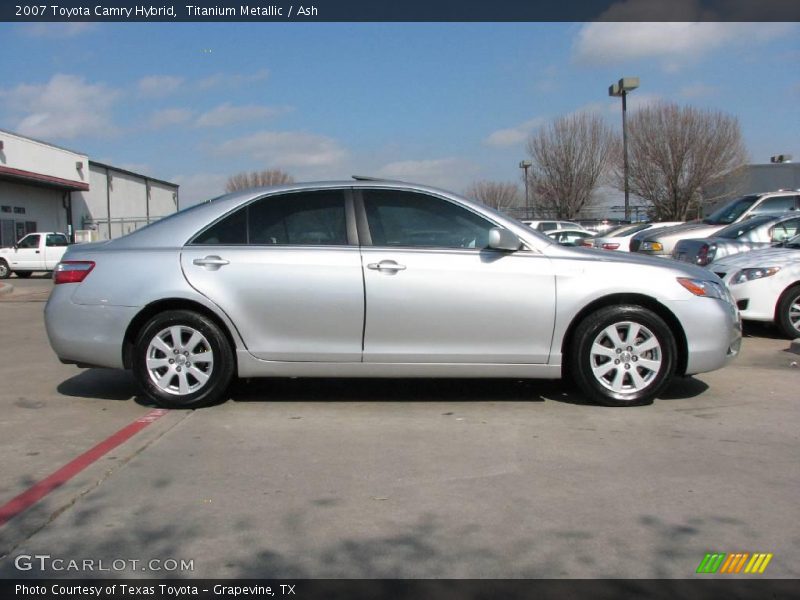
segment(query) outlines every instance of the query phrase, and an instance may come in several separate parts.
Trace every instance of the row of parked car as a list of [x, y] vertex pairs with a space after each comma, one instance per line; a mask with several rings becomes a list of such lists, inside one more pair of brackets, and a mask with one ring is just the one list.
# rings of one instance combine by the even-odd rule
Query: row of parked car
[[[748, 195], [732, 201], [702, 220], [687, 222], [663, 222], [623, 225], [602, 235], [594, 235], [576, 223], [562, 222], [532, 222], [533, 226], [562, 244], [583, 246], [615, 251], [632, 252], [672, 259], [709, 268], [724, 280], [736, 300], [743, 319], [759, 321], [774, 322], [783, 333], [791, 338], [800, 337], [800, 237], [800, 195], [797, 191], [780, 190], [773, 192]], [[543, 231], [542, 223], [548, 223], [549, 231]]]

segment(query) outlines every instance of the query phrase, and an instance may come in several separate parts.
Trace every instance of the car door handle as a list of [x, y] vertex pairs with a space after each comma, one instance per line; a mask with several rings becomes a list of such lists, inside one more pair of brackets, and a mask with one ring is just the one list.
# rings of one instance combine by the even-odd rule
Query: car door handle
[[385, 260], [378, 263], [369, 263], [367, 266], [368, 269], [382, 271], [392, 271], [394, 272], [404, 270], [407, 268], [405, 265], [399, 264], [392, 260]]
[[222, 266], [228, 265], [230, 261], [220, 258], [219, 256], [215, 256], [207, 256], [203, 258], [197, 258], [193, 260], [193, 264], [199, 266], [206, 267], [212, 270], [218, 269]]

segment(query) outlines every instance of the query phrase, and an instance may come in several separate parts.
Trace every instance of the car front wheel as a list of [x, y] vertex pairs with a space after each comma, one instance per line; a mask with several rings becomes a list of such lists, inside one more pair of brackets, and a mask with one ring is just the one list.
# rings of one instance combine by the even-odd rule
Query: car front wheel
[[776, 322], [782, 333], [791, 339], [800, 338], [800, 283], [787, 289], [782, 296], [778, 306], [776, 317]]
[[8, 265], [4, 259], [0, 259], [0, 279], [6, 279], [10, 276], [11, 272]]
[[138, 336], [134, 346], [133, 367], [134, 375], [147, 396], [158, 405], [167, 408], [200, 408], [222, 400], [234, 371], [234, 361], [231, 347], [223, 332], [213, 321], [195, 311], [175, 310], [158, 314], [147, 323]]
[[643, 307], [632, 305], [622, 305], [602, 308], [586, 317], [575, 330], [574, 342], [569, 360], [571, 374], [580, 388], [592, 401], [609, 406], [633, 406], [649, 404], [668, 385], [675, 369], [677, 350], [674, 336], [668, 326], [657, 314]]

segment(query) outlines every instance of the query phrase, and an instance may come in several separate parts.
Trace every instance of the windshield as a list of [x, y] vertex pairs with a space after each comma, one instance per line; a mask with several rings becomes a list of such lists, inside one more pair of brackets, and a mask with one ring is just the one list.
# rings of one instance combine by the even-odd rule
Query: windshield
[[791, 248], [800, 249], [800, 235], [797, 235], [781, 244], [784, 247]]
[[714, 212], [703, 220], [704, 223], [711, 225], [727, 225], [732, 223], [738, 219], [743, 213], [755, 203], [758, 198], [758, 195], [750, 195], [734, 200]]
[[735, 223], [717, 232], [716, 237], [731, 239], [736, 239], [742, 236], [760, 226], [766, 223], [770, 223], [778, 219], [774, 216], [763, 215], [750, 218], [740, 223]]

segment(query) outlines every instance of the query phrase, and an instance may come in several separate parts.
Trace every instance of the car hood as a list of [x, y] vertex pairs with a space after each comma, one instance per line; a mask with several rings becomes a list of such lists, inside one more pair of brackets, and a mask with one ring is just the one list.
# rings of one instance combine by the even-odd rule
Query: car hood
[[668, 259], [636, 253], [614, 252], [592, 248], [563, 246], [555, 245], [547, 248], [545, 254], [552, 257], [570, 258], [592, 262], [612, 263], [628, 265], [640, 265], [657, 268], [674, 276], [681, 276], [705, 279], [709, 279], [709, 271], [701, 267]]
[[770, 266], [784, 266], [800, 264], [800, 249], [794, 248], [776, 248], [772, 247], [739, 254], [716, 261], [709, 266], [718, 271], [720, 267], [726, 269]]

